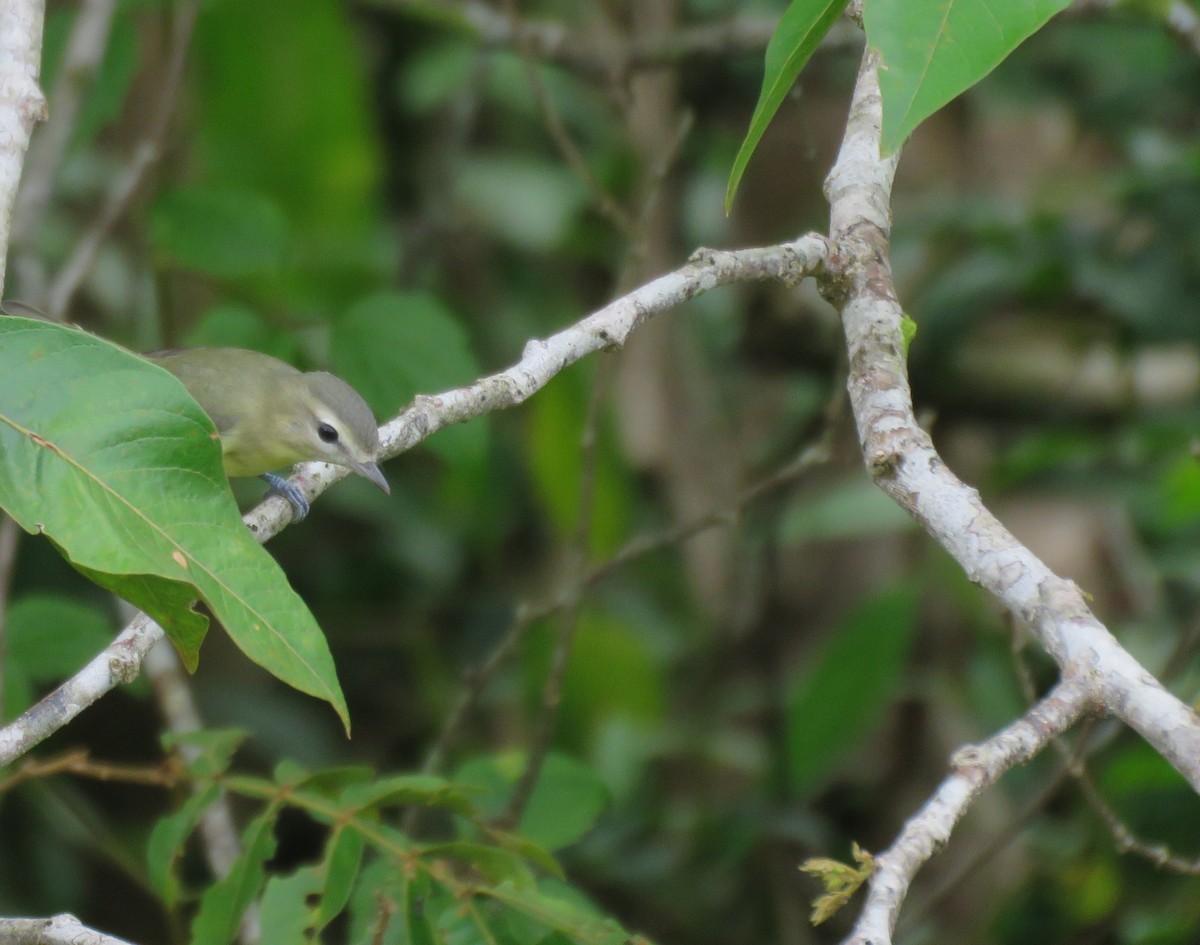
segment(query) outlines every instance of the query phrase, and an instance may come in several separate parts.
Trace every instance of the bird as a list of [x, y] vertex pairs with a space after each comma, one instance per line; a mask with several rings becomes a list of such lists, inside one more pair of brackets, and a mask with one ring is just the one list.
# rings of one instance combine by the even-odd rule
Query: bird
[[343, 380], [326, 371], [304, 372], [275, 357], [246, 349], [222, 347], [201, 347], [155, 351], [142, 356], [174, 375], [214, 423], [220, 438], [224, 469], [230, 477], [260, 477], [270, 484], [269, 494], [281, 494], [293, 508], [295, 522], [304, 519], [310, 506], [300, 489], [271, 471], [303, 461], [322, 461], [346, 467], [390, 494], [389, 485], [378, 465], [379, 439], [375, 417], [362, 396]]

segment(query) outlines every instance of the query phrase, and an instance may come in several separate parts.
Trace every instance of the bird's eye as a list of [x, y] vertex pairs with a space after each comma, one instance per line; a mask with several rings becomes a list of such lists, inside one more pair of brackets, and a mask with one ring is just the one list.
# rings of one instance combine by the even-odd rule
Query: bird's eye
[[331, 425], [327, 423], [320, 423], [317, 429], [318, 435], [323, 442], [328, 443], [333, 443], [338, 441], [339, 437], [338, 431]]

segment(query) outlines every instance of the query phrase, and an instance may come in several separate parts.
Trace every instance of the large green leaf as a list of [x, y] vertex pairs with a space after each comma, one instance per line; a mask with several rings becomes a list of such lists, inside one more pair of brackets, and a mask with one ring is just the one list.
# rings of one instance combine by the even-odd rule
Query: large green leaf
[[203, 599], [245, 654], [289, 685], [330, 702], [348, 726], [348, 715], [327, 644], [316, 622], [270, 555], [256, 543], [241, 521], [224, 475], [213, 425], [173, 376], [127, 351], [83, 332], [32, 319], [0, 317], [0, 504], [27, 532], [46, 534], [77, 568], [146, 609], [163, 626], [193, 665], [199, 643], [195, 629], [204, 619], [187, 605]]
[[37, 594], [19, 598], [12, 603], [7, 614], [7, 655], [6, 672], [17, 670], [39, 683], [55, 683], [77, 671], [110, 642], [114, 632], [105, 616], [94, 607], [66, 597]]
[[198, 825], [205, 812], [219, 797], [220, 789], [216, 784], [211, 784], [198, 793], [191, 795], [177, 811], [160, 819], [155, 825], [147, 841], [147, 875], [152, 887], [162, 898], [168, 907], [174, 907], [181, 898], [182, 886], [178, 873], [178, 865], [183, 856], [185, 842]]
[[[593, 827], [609, 802], [608, 790], [593, 769], [565, 755], [552, 752], [545, 757], [537, 782], [521, 819], [519, 834], [548, 850], [555, 850], [576, 842]], [[455, 779], [458, 784], [479, 790], [478, 805], [486, 816], [498, 815], [507, 804], [513, 788], [526, 763], [526, 757], [522, 752], [510, 751], [470, 760], [460, 768]]]
[[313, 941], [309, 934], [313, 928], [315, 916], [311, 902], [321, 894], [323, 877], [319, 868], [315, 866], [307, 866], [288, 876], [273, 876], [268, 879], [261, 899], [259, 915], [261, 926], [260, 945], [293, 945]]
[[987, 75], [1023, 41], [1055, 14], [1069, 5], [1070, 0], [926, 0], [919, 2], [896, 2], [892, 0], [864, 0], [864, 22], [868, 44], [881, 55], [880, 81], [883, 98], [882, 150], [886, 155], [896, 150], [920, 122]]
[[848, 0], [793, 0], [775, 30], [766, 50], [762, 88], [745, 138], [736, 156], [727, 187], [725, 208], [728, 213], [745, 169], [764, 132], [793, 85], [799, 74], [833, 23], [845, 8]]
[[289, 234], [287, 221], [278, 206], [262, 194], [242, 188], [196, 186], [168, 191], [152, 208], [150, 219], [150, 238], [157, 249], [183, 266], [225, 277], [238, 277], [275, 273], [282, 267], [288, 252]]
[[867, 601], [847, 618], [823, 654], [813, 664], [810, 672], [797, 681], [789, 695], [786, 722], [788, 776], [794, 794], [802, 799], [820, 785], [838, 763], [879, 720], [893, 697], [906, 661], [915, 625], [917, 595], [909, 588], [899, 588]]

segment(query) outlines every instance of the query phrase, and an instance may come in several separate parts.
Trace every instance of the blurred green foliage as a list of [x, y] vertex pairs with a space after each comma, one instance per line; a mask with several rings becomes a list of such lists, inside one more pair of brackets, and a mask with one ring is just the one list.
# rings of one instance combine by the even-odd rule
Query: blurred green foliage
[[[812, 932], [806, 906], [821, 888], [796, 870], [811, 855], [847, 859], [852, 840], [877, 853], [942, 777], [950, 752], [1007, 724], [1024, 706], [1009, 620], [865, 480], [852, 421], [828, 403], [844, 387], [837, 318], [807, 287], [750, 286], [709, 294], [648, 326], [627, 351], [570, 369], [521, 408], [442, 432], [386, 467], [393, 496], [345, 481], [269, 547], [327, 632], [355, 726], [349, 743], [316, 704], [272, 682], [213, 633], [193, 683], [207, 723], [251, 731], [228, 771], [249, 789], [234, 806], [243, 832], [242, 888], [259, 888], [277, 940], [327, 920], [325, 941], [439, 942], [591, 942], [632, 929], [675, 943], [836, 941], [857, 905]], [[346, 375], [382, 415], [515, 362], [526, 342], [564, 327], [633, 284], [681, 263], [697, 245], [743, 246], [791, 237], [825, 218], [820, 184], [836, 150], [858, 51], [818, 50], [757, 147], [730, 218], [720, 212], [726, 179], [762, 83], [762, 52], [690, 52], [669, 69], [609, 78], [487, 47], [440, 4], [292, 0], [284, 17], [274, 5], [213, 0], [202, 5], [183, 99], [161, 165], [101, 254], [71, 317], [127, 345], [238, 344]], [[984, 82], [918, 128], [901, 161], [892, 234], [900, 299], [920, 329], [909, 350], [917, 403], [947, 459], [1042, 556], [1086, 588], [1104, 622], [1184, 699], [1200, 691], [1193, 650], [1200, 613], [1200, 481], [1191, 447], [1199, 429], [1200, 63], [1142, 11], [1051, 21]], [[1184, 945], [1195, 939], [1198, 883], [1118, 852], [1106, 826], [1048, 755], [1009, 775], [987, 795], [918, 884], [900, 922], [906, 940]], [[89, 924], [145, 944], [229, 934], [241, 899], [224, 897], [187, 837], [203, 804], [176, 793], [58, 777], [28, 781], [0, 796], [0, 912], [25, 915], [73, 911]], [[52, 274], [91, 223], [110, 182], [130, 158], [160, 85], [173, 4], [120, 3], [109, 48], [34, 247]], [[23, 538], [12, 582], [3, 710], [9, 717], [87, 659], [117, 621], [40, 540]], [[1130, 735], [1098, 724], [1090, 769], [1101, 793], [1129, 826], [1195, 857], [1197, 799], [1167, 765]], [[476, 668], [517, 628], [526, 628], [448, 745], [439, 768], [473, 813], [424, 806], [413, 831], [396, 805], [427, 802], [428, 793], [367, 800], [390, 854], [328, 815], [350, 790], [418, 772]], [[577, 563], [579, 514], [592, 492], [581, 598], [552, 749], [525, 820], [505, 840], [472, 830], [502, 808], [532, 745]], [[145, 687], [112, 694], [37, 752], [40, 758], [84, 744], [95, 758], [148, 765], [160, 760], [156, 715]], [[596, 56], [613, 37], [654, 38], [639, 4], [542, 3], [519, 12], [582, 30]], [[673, 28], [779, 13], [784, 5], [708, 0], [677, 5]], [[738, 496], [826, 435], [832, 457], [739, 504]], [[75, 9], [61, 5], [47, 20], [46, 78], [53, 76]], [[707, 515], [718, 523], [691, 537], [628, 545]], [[590, 172], [583, 179], [548, 126], [545, 100]], [[294, 816], [278, 792], [306, 778], [308, 814]], [[1053, 681], [1053, 667], [1024, 647], [1034, 686]], [[231, 741], [209, 753], [208, 779], [230, 765]], [[586, 417], [596, 384], [605, 392], [586, 450]], [[982, 851], [977, 869], [942, 889], [941, 881]], [[470, 882], [488, 901], [458, 898], [454, 884]], [[397, 910], [384, 922], [378, 889]], [[673, 148], [683, 112], [693, 123]]]

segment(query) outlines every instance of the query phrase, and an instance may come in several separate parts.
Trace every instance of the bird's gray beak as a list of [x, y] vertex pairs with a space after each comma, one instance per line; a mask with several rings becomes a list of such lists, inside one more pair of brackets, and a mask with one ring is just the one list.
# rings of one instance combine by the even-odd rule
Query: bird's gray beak
[[351, 467], [355, 473], [367, 479], [378, 486], [385, 493], [390, 494], [390, 487], [378, 465], [374, 462], [354, 463]]

